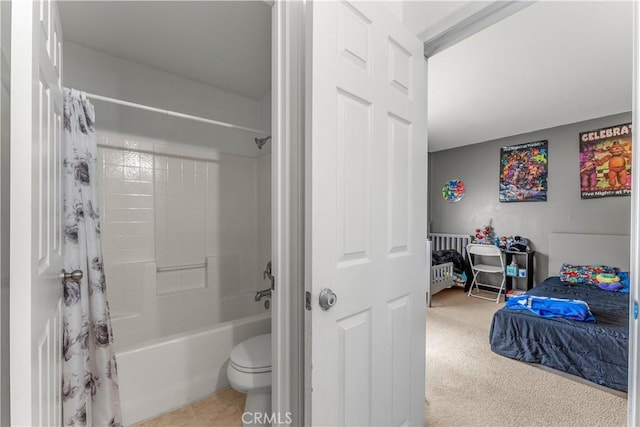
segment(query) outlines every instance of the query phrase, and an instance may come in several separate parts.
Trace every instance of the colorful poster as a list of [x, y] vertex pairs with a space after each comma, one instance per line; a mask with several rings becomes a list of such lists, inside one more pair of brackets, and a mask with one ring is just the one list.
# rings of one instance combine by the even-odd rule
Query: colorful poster
[[500, 173], [499, 196], [500, 202], [547, 201], [548, 140], [543, 140], [514, 146], [502, 147], [500, 151]]
[[464, 197], [465, 193], [465, 189], [464, 184], [461, 180], [454, 179], [446, 182], [443, 186], [442, 191], [442, 195], [444, 199], [449, 202], [458, 202]]
[[630, 123], [579, 133], [580, 147], [580, 177], [581, 199], [587, 199], [614, 196], [631, 196], [631, 173], [632, 127]]

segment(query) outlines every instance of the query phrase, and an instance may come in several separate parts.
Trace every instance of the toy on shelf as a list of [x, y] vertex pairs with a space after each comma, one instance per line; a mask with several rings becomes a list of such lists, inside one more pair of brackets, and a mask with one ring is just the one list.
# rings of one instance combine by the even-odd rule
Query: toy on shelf
[[528, 239], [524, 237], [518, 236], [514, 236], [512, 241], [508, 244], [507, 249], [511, 251], [520, 252], [525, 252], [529, 249], [528, 244]]
[[503, 250], [507, 250], [517, 252], [525, 252], [529, 250], [528, 239], [524, 237], [520, 236], [501, 236], [499, 239], [498, 246]]
[[506, 250], [508, 246], [508, 238], [505, 236], [501, 236], [498, 241], [498, 245], [501, 250]]
[[473, 243], [480, 244], [494, 244], [493, 239], [493, 228], [489, 225], [482, 228], [476, 228], [474, 236]]

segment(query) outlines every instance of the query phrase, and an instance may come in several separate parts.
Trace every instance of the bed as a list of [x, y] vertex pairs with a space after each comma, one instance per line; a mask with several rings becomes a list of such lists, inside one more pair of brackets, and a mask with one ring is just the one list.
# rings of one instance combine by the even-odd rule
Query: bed
[[596, 323], [582, 322], [560, 318], [542, 318], [526, 310], [514, 310], [504, 307], [496, 312], [493, 318], [490, 333], [491, 350], [496, 353], [516, 360], [538, 364], [585, 379], [599, 385], [621, 391], [627, 392], [629, 295], [623, 293], [606, 291], [594, 285], [580, 284], [568, 284], [560, 281], [558, 275], [561, 264], [565, 262], [577, 265], [600, 264], [615, 266], [626, 272], [629, 268], [629, 236], [623, 236], [553, 233], [549, 238], [549, 278], [529, 291], [528, 295], [584, 300], [588, 304], [591, 312], [596, 319]]
[[[439, 233], [428, 233], [428, 239], [431, 245], [430, 256], [430, 274], [429, 289], [427, 299], [428, 306], [431, 307], [432, 296], [444, 289], [452, 287], [457, 283], [453, 280], [457, 271], [466, 270], [467, 258], [466, 247], [471, 241], [470, 235]], [[466, 277], [470, 277], [468, 272]]]

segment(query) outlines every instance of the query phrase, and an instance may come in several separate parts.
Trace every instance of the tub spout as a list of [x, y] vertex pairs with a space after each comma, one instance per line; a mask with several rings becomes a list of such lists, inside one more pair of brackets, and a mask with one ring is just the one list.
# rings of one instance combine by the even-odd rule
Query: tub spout
[[262, 298], [271, 296], [271, 288], [267, 288], [267, 289], [259, 291], [258, 290], [254, 298], [255, 301], [260, 301]]

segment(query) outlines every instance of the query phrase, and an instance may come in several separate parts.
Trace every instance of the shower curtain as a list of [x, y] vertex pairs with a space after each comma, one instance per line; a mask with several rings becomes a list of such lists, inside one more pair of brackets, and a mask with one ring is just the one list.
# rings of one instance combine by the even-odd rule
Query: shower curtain
[[116, 366], [108, 305], [106, 298], [106, 283], [103, 268], [96, 177], [97, 144], [94, 126], [94, 108], [78, 90], [64, 89], [64, 128], [63, 141], [64, 167], [63, 171], [64, 205], [64, 265], [67, 272], [82, 270], [84, 274], [80, 281], [69, 279], [64, 283], [62, 410], [64, 425], [122, 426]]

